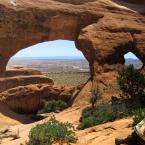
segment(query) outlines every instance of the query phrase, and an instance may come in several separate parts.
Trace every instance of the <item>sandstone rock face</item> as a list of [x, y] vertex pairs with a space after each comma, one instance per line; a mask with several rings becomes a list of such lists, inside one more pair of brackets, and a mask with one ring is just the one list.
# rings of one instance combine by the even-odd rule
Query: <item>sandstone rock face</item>
[[72, 96], [76, 97], [74, 93], [77, 89], [78, 92], [81, 88], [69, 87], [62, 85], [54, 85], [53, 80], [50, 79], [42, 75], [40, 71], [35, 70], [31, 68], [23, 67], [16, 67], [11, 69], [9, 68], [6, 72], [6, 76], [8, 77], [1, 77], [0, 80], [0, 103], [2, 103], [9, 107], [12, 111], [20, 113], [35, 113], [39, 108], [41, 104], [41, 99], [48, 100], [59, 100], [70, 101]]
[[60, 39], [72, 40], [76, 42], [77, 48], [82, 51], [85, 57], [86, 57], [90, 64], [91, 75], [93, 76], [98, 70], [103, 69], [105, 64], [111, 65], [120, 64], [124, 64], [124, 56], [127, 52], [131, 52], [135, 54], [142, 62], [144, 67], [145, 63], [145, 9], [144, 0], [127, 0], [124, 2], [120, 0], [48, 0], [20, 0], [4, 0], [0, 2], [0, 68], [0, 72], [1, 76], [5, 74], [6, 65], [11, 57], [19, 51], [27, 47], [41, 42]]
[[66, 102], [70, 100], [72, 96], [75, 89], [74, 87], [69, 87], [57, 85], [41, 84], [30, 84], [32, 85], [21, 86], [14, 88], [8, 90], [1, 93], [0, 94], [0, 102], [2, 102], [8, 106], [14, 111], [20, 113], [32, 113], [36, 112], [39, 108], [41, 104], [41, 100], [58, 100], [60, 99], [66, 101]]
[[50, 79], [42, 75], [30, 75], [26, 76], [22, 75], [20, 76], [8, 77], [0, 78], [0, 87], [1, 85], [0, 89], [0, 93], [9, 89], [14, 88], [19, 86], [23, 86], [27, 85], [32, 84], [44, 83], [53, 84], [53, 81]]
[[7, 107], [8, 105], [10, 109], [18, 113], [33, 113], [37, 111], [40, 106], [40, 92], [39, 92], [37, 87], [33, 86], [29, 87], [19, 86], [21, 87], [17, 87], [6, 91], [0, 94], [0, 101], [6, 104], [7, 104]]
[[30, 118], [28, 118], [28, 116], [20, 114], [18, 114], [14, 112], [5, 104], [1, 102], [0, 103], [0, 129], [4, 127], [8, 127], [9, 126], [19, 124], [21, 123], [26, 124], [31, 123], [34, 121]]
[[16, 76], [20, 75], [18, 76], [23, 75], [23, 76], [30, 75], [42, 75], [42, 73], [40, 71], [29, 67], [15, 66], [16, 67], [7, 68], [6, 73], [6, 77], [11, 77]]

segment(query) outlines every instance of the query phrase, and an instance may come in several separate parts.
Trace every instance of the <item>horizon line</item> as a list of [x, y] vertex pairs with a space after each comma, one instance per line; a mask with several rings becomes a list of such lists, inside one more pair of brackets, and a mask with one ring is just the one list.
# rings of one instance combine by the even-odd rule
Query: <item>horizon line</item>
[[[10, 59], [82, 59], [86, 60], [86, 58], [82, 56], [45, 56], [47, 57], [43, 56], [37, 57], [38, 56], [34, 57], [36, 56], [32, 57], [34, 56], [30, 57], [23, 57], [17, 56], [19, 57], [13, 57]], [[127, 58], [125, 59], [135, 60], [139, 60], [136, 58]]]

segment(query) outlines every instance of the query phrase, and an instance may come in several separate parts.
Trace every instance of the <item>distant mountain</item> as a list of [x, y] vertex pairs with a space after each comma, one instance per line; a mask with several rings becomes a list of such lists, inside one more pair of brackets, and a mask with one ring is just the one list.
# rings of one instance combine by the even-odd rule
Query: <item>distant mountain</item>
[[128, 65], [132, 64], [136, 67], [134, 68], [141, 68], [142, 66], [142, 65], [141, 61], [137, 59], [133, 59], [129, 58], [130, 59], [126, 59], [126, 65]]
[[127, 60], [126, 58], [126, 63], [134, 63], [132, 64], [136, 63], [134, 64], [138, 63], [141, 63], [141, 61], [137, 59], [128, 58]]
[[[88, 72], [89, 70], [89, 66], [88, 62], [85, 58], [77, 56], [57, 56], [53, 57], [29, 57], [25, 58], [19, 57], [11, 59], [11, 60], [8, 65], [11, 66], [16, 65], [32, 67], [40, 70], [46, 72], [66, 72], [70, 71], [77, 72], [83, 71]], [[128, 58], [130, 59], [126, 59], [126, 65], [135, 64], [133, 65], [137, 68], [141, 68], [142, 64], [139, 60], [135, 59]]]
[[35, 59], [39, 60], [43, 60], [47, 59], [54, 60], [52, 59], [57, 60], [61, 59], [64, 60], [73, 60], [86, 59], [84, 57], [80, 56], [50, 56], [48, 57], [13, 57], [12, 60], [20, 60], [18, 59], [23, 60], [24, 58], [24, 60], [28, 59], [31, 60], [29, 59], [35, 60], [33, 59], [37, 60]]

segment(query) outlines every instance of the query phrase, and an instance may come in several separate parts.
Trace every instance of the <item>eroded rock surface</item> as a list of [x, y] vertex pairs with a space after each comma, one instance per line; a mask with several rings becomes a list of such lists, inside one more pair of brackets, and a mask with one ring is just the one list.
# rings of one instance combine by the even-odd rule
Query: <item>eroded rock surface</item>
[[44, 83], [53, 84], [53, 80], [50, 79], [42, 75], [25, 75], [27, 76], [23, 75], [19, 75], [21, 76], [8, 77], [0, 78], [0, 92], [6, 91], [6, 90], [20, 86], [23, 86], [31, 84], [35, 84]]
[[28, 67], [16, 66], [11, 66], [13, 67], [8, 67], [6, 71], [6, 77], [10, 77], [24, 75], [22, 76], [31, 75], [42, 75], [42, 73], [40, 71], [33, 68]]
[[89, 62], [92, 76], [98, 71], [98, 68], [103, 69], [105, 64], [111, 65], [120, 64], [124, 64], [124, 55], [128, 52], [133, 52], [142, 62], [144, 66], [145, 64], [145, 17], [144, 0], [134, 1], [136, 0], [127, 0], [124, 2], [120, 0], [75, 0], [33, 0], [4, 0], [0, 2], [0, 70], [0, 74], [3, 75], [5, 74], [5, 69], [8, 62], [11, 57], [20, 50], [27, 47], [41, 42], [59, 39], [74, 40], [76, 43], [77, 48], [82, 51], [82, 52]]
[[8, 90], [1, 93], [0, 94], [0, 102], [2, 102], [8, 106], [14, 111], [20, 113], [32, 113], [37, 112], [40, 107], [42, 99], [43, 100], [62, 100], [68, 102], [71, 98], [75, 90], [75, 88], [73, 87], [69, 87], [60, 85], [42, 84], [30, 84], [32, 85], [21, 86], [14, 88]]
[[[72, 145], [94, 145], [98, 144], [105, 145], [115, 145], [115, 138], [125, 138], [130, 134], [132, 133], [132, 128], [128, 126], [132, 123], [132, 121], [129, 117], [129, 119], [123, 119], [113, 122], [111, 122], [96, 126], [80, 131], [76, 130], [76, 133], [79, 139], [77, 143]], [[37, 124], [45, 122], [48, 118], [44, 120], [39, 122], [27, 125], [21, 125], [13, 126], [9, 129], [11, 130], [15, 133], [18, 129], [20, 138], [16, 140], [9, 140], [11, 139], [2, 142], [2, 145], [9, 145], [26, 144], [24, 143], [30, 139], [28, 137], [30, 129]], [[75, 108], [70, 108], [62, 112], [55, 115], [57, 119], [57, 120], [65, 122], [67, 121], [73, 123], [73, 125], [77, 126], [79, 121], [79, 118], [81, 114], [82, 109], [81, 109], [78, 107], [73, 107]]]

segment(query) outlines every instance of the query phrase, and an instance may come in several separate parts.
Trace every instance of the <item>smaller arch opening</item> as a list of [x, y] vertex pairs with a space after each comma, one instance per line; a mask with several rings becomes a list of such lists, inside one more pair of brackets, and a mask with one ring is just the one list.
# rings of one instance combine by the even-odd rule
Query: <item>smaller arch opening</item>
[[126, 67], [127, 66], [132, 64], [136, 69], [141, 69], [143, 65], [143, 64], [139, 58], [134, 54], [131, 52], [129, 52], [124, 55], [125, 63]]

